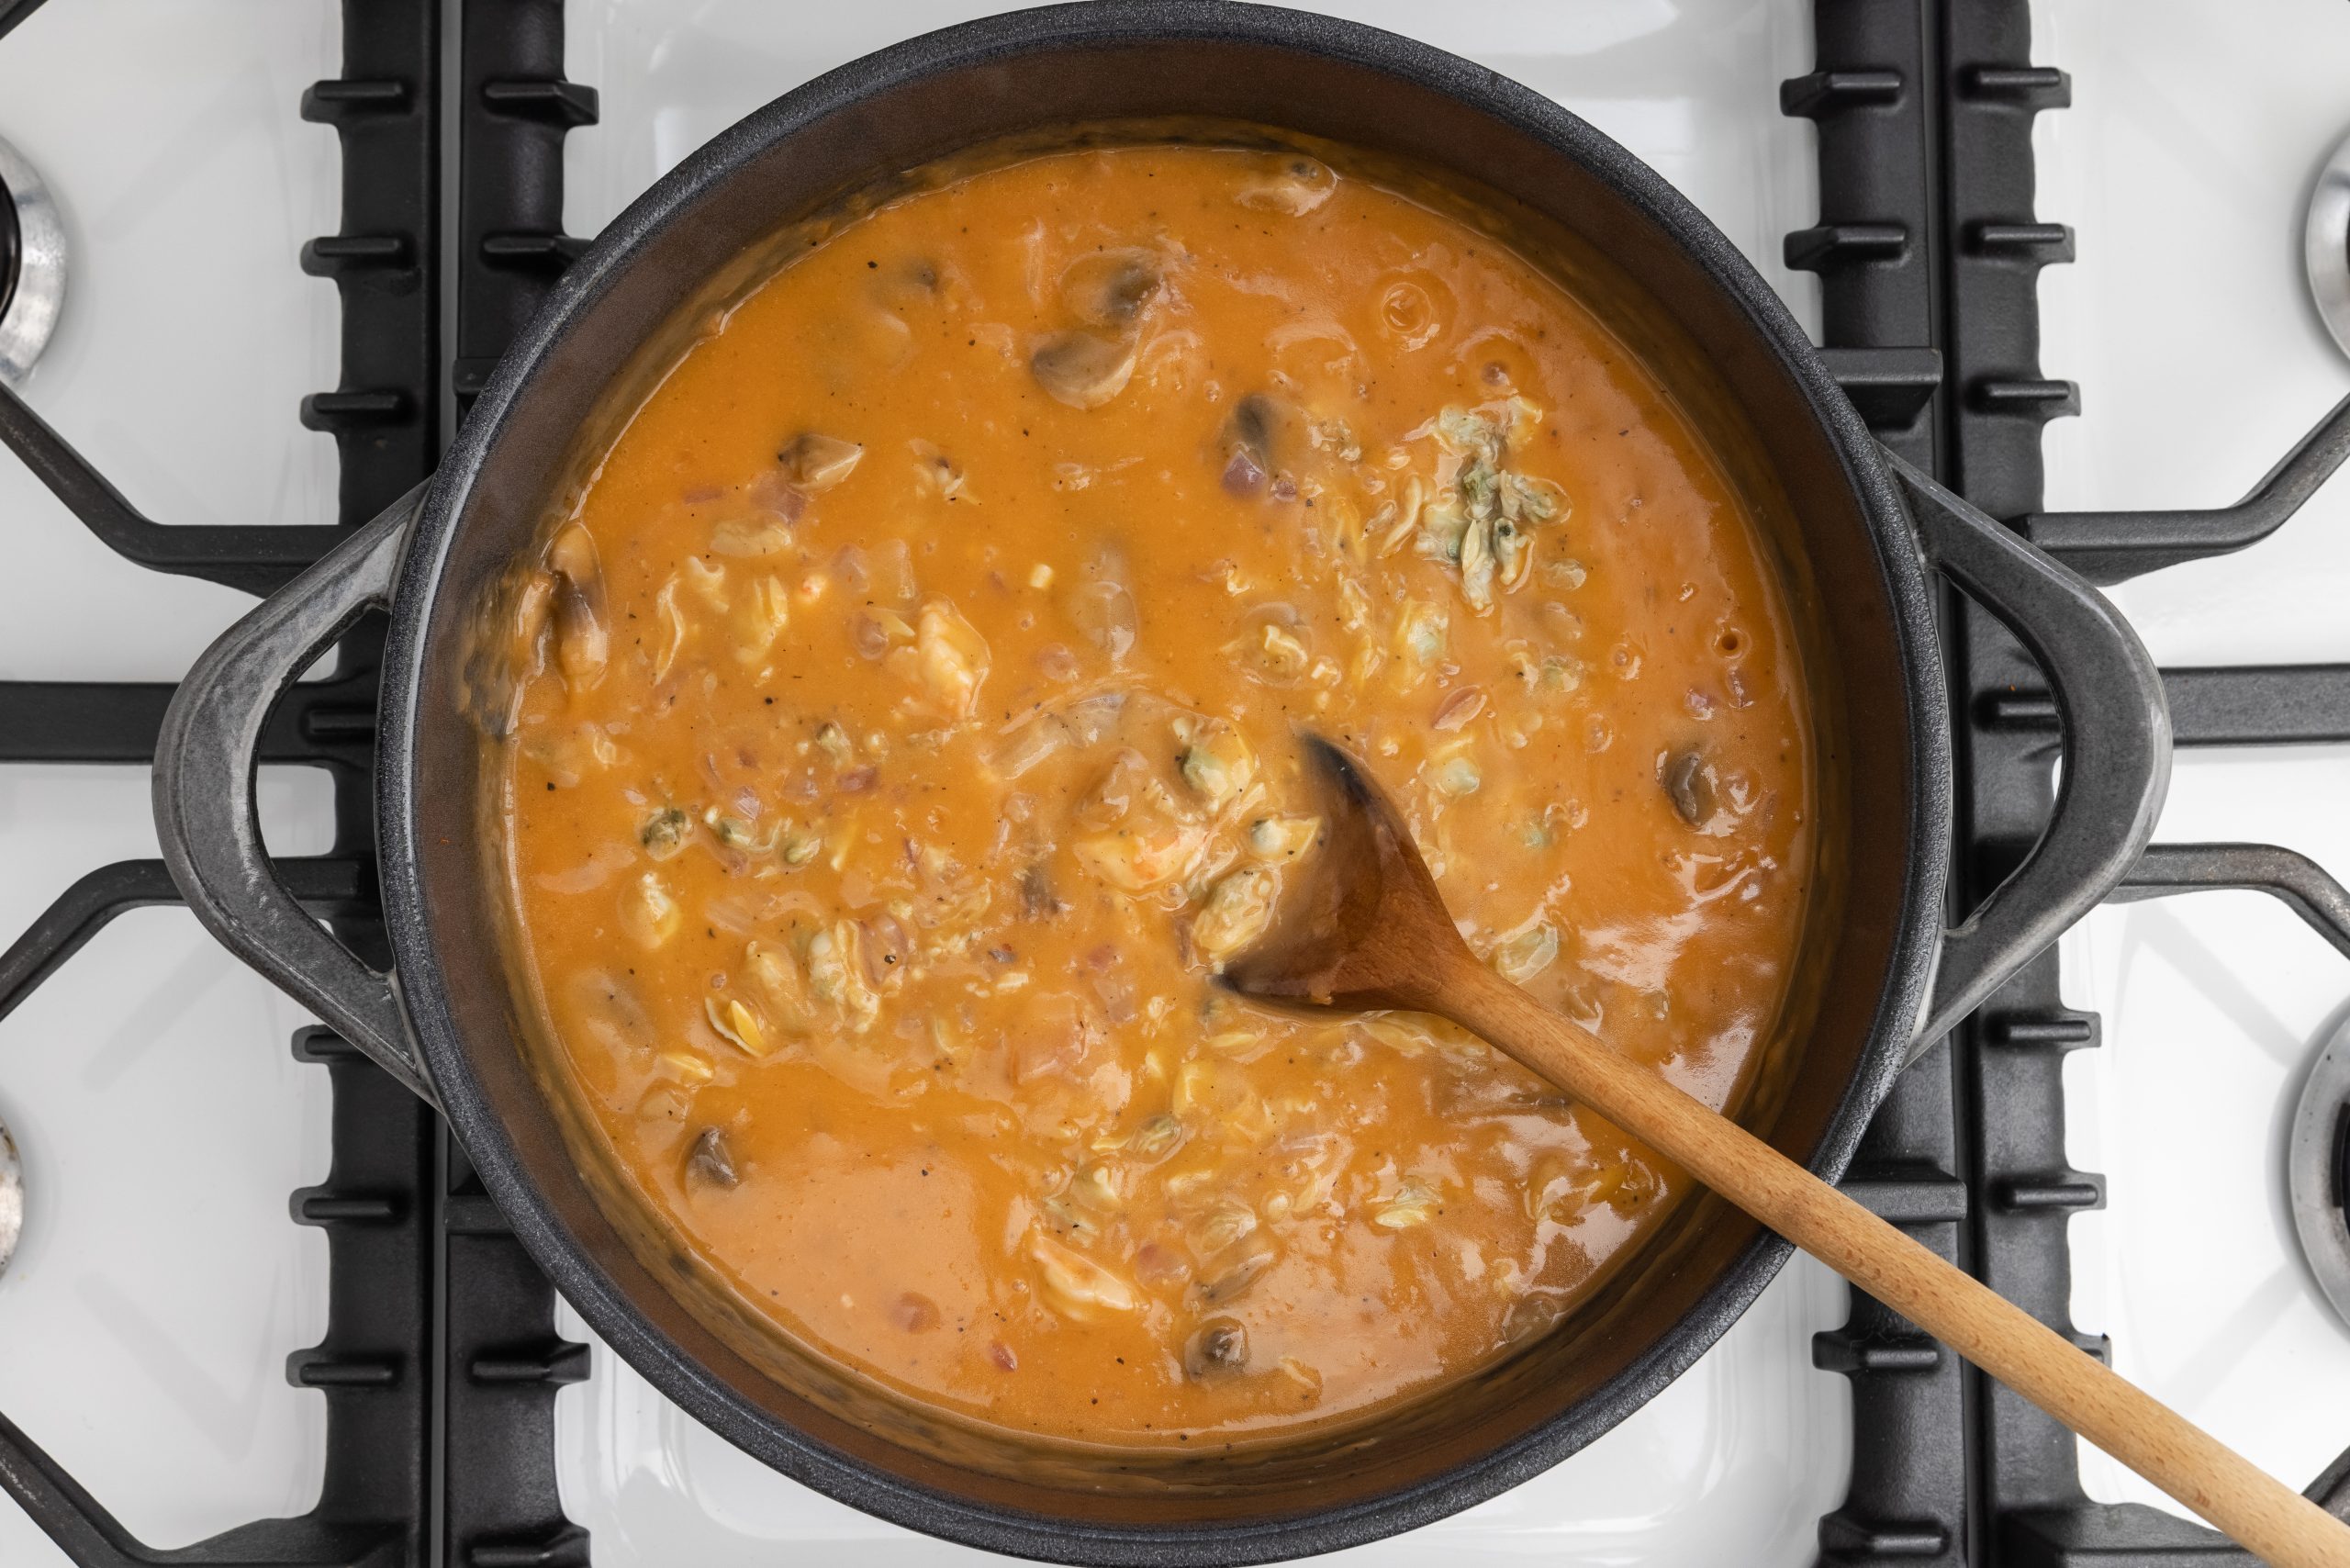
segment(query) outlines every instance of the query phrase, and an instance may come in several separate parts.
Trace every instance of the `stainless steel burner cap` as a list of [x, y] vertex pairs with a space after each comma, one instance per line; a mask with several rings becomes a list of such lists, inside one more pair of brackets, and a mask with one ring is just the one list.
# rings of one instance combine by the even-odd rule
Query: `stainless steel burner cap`
[[2288, 1193], [2300, 1242], [2317, 1282], [2346, 1326], [2350, 1324], [2350, 1022], [2346, 1022], [2319, 1054], [2301, 1093], [2287, 1145]]
[[2333, 153], [2320, 174], [2311, 199], [2305, 231], [2305, 266], [2320, 314], [2343, 352], [2350, 354], [2350, 140], [2345, 140]]
[[63, 229], [57, 210], [40, 177], [8, 143], [0, 140], [0, 196], [13, 207], [18, 252], [14, 286], [0, 315], [0, 383], [20, 384], [50, 339], [64, 300], [67, 260]]
[[21, 1170], [17, 1151], [6, 1125], [0, 1123], [0, 1272], [5, 1272], [12, 1258], [21, 1233], [24, 1206]]

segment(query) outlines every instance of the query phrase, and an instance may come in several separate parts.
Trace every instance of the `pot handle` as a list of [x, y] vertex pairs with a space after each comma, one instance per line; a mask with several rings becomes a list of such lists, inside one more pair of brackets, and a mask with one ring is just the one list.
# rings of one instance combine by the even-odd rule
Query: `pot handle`
[[2168, 786], [2172, 757], [2170, 721], [2159, 671], [2132, 627], [2104, 596], [2081, 577], [1899, 457], [1886, 451], [1931, 562], [2007, 625], [2045, 673], [2061, 717], [2065, 762], [2053, 814], [2042, 838], [2014, 872], [1943, 939], [1930, 1001], [1907, 1058], [1913, 1061], [2109, 893], [2138, 859], [2153, 831]]
[[254, 802], [255, 757], [271, 708], [311, 660], [341, 635], [368, 607], [387, 604], [410, 523], [422, 505], [421, 484], [232, 625], [198, 660], [177, 689], [160, 731], [152, 784], [154, 813], [164, 858], [188, 905], [204, 925], [231, 951], [315, 1013], [413, 1092], [437, 1105], [426, 1070], [412, 1047], [394, 977], [370, 969], [300, 907], [275, 873], [263, 848]]

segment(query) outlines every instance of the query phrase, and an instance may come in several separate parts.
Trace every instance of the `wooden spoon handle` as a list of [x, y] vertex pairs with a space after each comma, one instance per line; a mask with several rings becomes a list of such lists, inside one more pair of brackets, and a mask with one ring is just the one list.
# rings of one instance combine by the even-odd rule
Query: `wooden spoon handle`
[[1436, 1010], [1444, 1013], [1648, 1143], [1744, 1211], [1912, 1321], [2277, 1568], [2344, 1568], [2350, 1563], [2350, 1529], [2009, 1302], [1656, 1073], [1616, 1053], [1472, 960], [1454, 972]]

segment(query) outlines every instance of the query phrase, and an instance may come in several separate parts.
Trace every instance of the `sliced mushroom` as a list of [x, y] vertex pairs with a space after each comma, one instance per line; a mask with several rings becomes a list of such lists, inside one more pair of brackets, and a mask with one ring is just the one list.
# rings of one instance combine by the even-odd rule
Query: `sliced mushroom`
[[777, 456], [787, 477], [800, 489], [811, 494], [830, 489], [848, 477], [860, 461], [864, 448], [860, 444], [815, 432], [803, 432], [783, 445]]
[[1259, 392], [1242, 397], [1226, 423], [1226, 434], [1231, 442], [1248, 453], [1261, 464], [1270, 465], [1273, 458], [1273, 444], [1282, 421], [1282, 409], [1275, 399]]
[[1274, 1260], [1274, 1253], [1269, 1243], [1247, 1252], [1236, 1261], [1200, 1285], [1198, 1294], [1201, 1301], [1210, 1304], [1219, 1304], [1237, 1298], [1246, 1292]]
[[558, 666], [567, 685], [583, 690], [600, 680], [609, 655], [609, 634], [604, 622], [604, 587], [595, 542], [585, 527], [574, 522], [560, 531], [549, 546], [548, 564], [555, 575], [551, 615]]
[[1040, 861], [1024, 868], [1017, 876], [1022, 914], [1027, 920], [1049, 918], [1065, 911], [1068, 907], [1056, 894], [1047, 867]]
[[1246, 1327], [1237, 1319], [1225, 1316], [1205, 1320], [1188, 1340], [1182, 1356], [1186, 1373], [1196, 1381], [1234, 1373], [1245, 1369], [1249, 1355]]
[[693, 1141], [687, 1160], [687, 1173], [689, 1180], [729, 1191], [738, 1185], [739, 1174], [724, 1130], [715, 1126], [703, 1129]]
[[1080, 258], [1069, 268], [1062, 279], [1062, 295], [1078, 319], [1097, 327], [1124, 327], [1131, 323], [1160, 289], [1163, 278], [1158, 257], [1140, 248], [1097, 252]]
[[1082, 410], [1097, 408], [1115, 398], [1130, 380], [1136, 363], [1136, 346], [1130, 340], [1107, 338], [1088, 332], [1068, 331], [1046, 338], [1031, 354], [1031, 371], [1040, 386], [1056, 400]]
[[1337, 178], [1331, 167], [1304, 154], [1287, 154], [1276, 165], [1245, 181], [1235, 196], [1241, 206], [1303, 217], [1324, 204], [1335, 190]]
[[1660, 773], [1661, 783], [1676, 813], [1691, 827], [1702, 828], [1714, 817], [1718, 804], [1712, 770], [1698, 749], [1693, 748], [1665, 756]]

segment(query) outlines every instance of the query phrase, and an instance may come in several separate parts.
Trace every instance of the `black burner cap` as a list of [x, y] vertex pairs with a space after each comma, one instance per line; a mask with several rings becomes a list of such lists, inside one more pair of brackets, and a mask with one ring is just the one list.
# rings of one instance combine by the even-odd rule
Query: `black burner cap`
[[2346, 1224], [2350, 1224], [2350, 1103], [2346, 1103], [2336, 1112], [2333, 1154], [2333, 1200], [2335, 1207], [2342, 1211]]
[[21, 254], [20, 236], [16, 207], [12, 195], [4, 185], [0, 185], [0, 316], [5, 316], [13, 297], [17, 283]]

